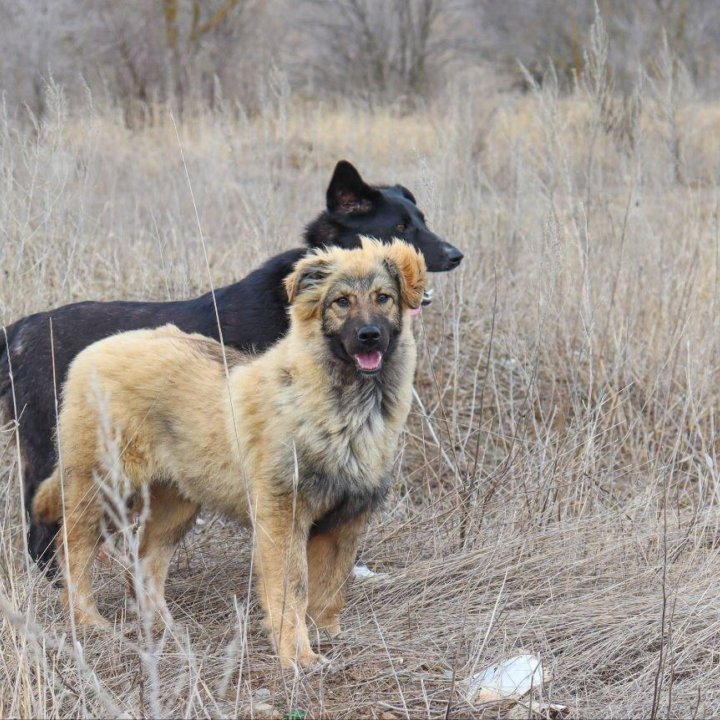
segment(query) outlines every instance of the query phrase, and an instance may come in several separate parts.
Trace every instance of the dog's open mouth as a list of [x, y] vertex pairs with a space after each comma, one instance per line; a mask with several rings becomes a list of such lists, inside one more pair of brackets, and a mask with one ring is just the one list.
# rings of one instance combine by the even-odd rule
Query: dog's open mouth
[[365, 373], [374, 373], [381, 369], [382, 363], [383, 353], [379, 351], [370, 351], [372, 352], [358, 353], [353, 355], [357, 366], [359, 370]]

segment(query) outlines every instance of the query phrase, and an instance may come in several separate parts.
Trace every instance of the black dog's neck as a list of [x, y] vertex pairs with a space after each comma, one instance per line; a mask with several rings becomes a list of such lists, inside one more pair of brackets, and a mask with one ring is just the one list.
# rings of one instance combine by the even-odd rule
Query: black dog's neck
[[[324, 211], [314, 220], [306, 226], [304, 234], [304, 241], [308, 248], [318, 248], [335, 244], [340, 235], [345, 232], [352, 233], [349, 229], [345, 228], [339, 223], [331, 218], [328, 212]], [[358, 245], [360, 244], [359, 234], [355, 233], [351, 239]]]

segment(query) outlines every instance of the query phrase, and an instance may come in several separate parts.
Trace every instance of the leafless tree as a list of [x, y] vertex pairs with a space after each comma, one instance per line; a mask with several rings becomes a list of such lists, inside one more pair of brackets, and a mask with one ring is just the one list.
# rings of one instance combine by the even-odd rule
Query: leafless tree
[[310, 65], [318, 90], [362, 99], [368, 102], [396, 102], [411, 107], [428, 92], [440, 68], [453, 57], [452, 37], [456, 17], [454, 4], [437, 0], [391, 0], [387, 2], [372, 0], [305, 0], [309, 11], [305, 22], [319, 52]]
[[56, 6], [52, 0], [19, 0], [15, 2], [0, 3], [0, 87], [12, 106], [24, 106], [39, 118], [45, 113], [45, 87], [52, 74], [64, 79], [77, 70], [77, 54], [70, 49], [74, 32], [71, 13], [66, 6]]
[[260, 5], [252, 0], [154, 0], [131, 3], [132, 12], [128, 11], [128, 3], [123, 4], [123, 12], [118, 11], [117, 4], [105, 5], [99, 12], [99, 20], [109, 40], [104, 55], [106, 65], [116, 67], [117, 91], [125, 99], [146, 103], [152, 100], [173, 101], [181, 112], [186, 101], [191, 97], [213, 106], [218, 79], [221, 86], [244, 51], [251, 18]]
[[92, 89], [106, 88], [112, 99], [123, 104], [130, 114], [156, 101], [173, 103], [180, 111], [189, 99], [212, 105], [216, 100], [216, 87], [227, 87], [231, 95], [236, 94], [243, 81], [243, 68], [251, 61], [257, 64], [259, 43], [253, 34], [264, 4], [258, 0], [51, 0], [17, 0], [0, 4], [0, 82], [5, 90], [11, 89], [17, 102], [25, 104], [36, 114], [42, 114], [44, 88], [51, 77], [72, 91], [88, 86]]
[[716, 86], [720, 40], [720, 4], [715, 0], [554, 0], [550, 2], [543, 0], [475, 0], [466, 7], [476, 23], [475, 48], [479, 56], [521, 78], [520, 64], [525, 66], [536, 81], [541, 82], [550, 62], [559, 77], [572, 85], [584, 69], [583, 48], [587, 46], [596, 11], [602, 15], [610, 40], [608, 63], [616, 87], [627, 92], [634, 86], [640, 66], [652, 64], [666, 37], [670, 49], [689, 70], [695, 84]]

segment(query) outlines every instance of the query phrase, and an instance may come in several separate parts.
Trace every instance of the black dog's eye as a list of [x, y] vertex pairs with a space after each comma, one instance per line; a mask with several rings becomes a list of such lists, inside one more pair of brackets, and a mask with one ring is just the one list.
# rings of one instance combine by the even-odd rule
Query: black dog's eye
[[405, 223], [400, 223], [396, 225], [396, 230], [397, 230], [402, 233], [406, 232], [409, 228], [409, 224]]
[[344, 308], [348, 308], [350, 305], [350, 301], [348, 297], [343, 296], [336, 299], [335, 302], [338, 306], [339, 307]]
[[376, 297], [376, 302], [381, 305], [386, 303], [391, 299], [389, 295], [383, 293], [379, 293]]

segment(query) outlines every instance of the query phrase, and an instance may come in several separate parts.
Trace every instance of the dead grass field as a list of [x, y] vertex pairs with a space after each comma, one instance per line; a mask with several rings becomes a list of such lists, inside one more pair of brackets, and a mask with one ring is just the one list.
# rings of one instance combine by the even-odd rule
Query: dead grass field
[[[18, 497], [19, 479], [13, 427], [6, 424], [0, 437], [0, 716], [264, 717], [301, 709], [310, 717], [496, 717], [500, 711], [465, 702], [462, 681], [488, 665], [526, 650], [540, 655], [551, 678], [544, 695], [571, 708], [572, 717], [707, 717], [720, 715], [720, 473], [717, 456], [720, 296], [719, 107], [666, 87], [649, 88], [634, 116], [587, 87], [563, 98], [550, 86], [526, 96], [504, 95], [479, 80], [447, 91], [445, 101], [409, 117], [303, 105], [278, 87], [260, 116], [248, 118], [232, 110], [184, 119], [180, 132], [216, 287], [240, 278], [272, 253], [298, 244], [303, 226], [319, 212], [335, 160], [348, 157], [368, 179], [404, 183], [415, 192], [431, 227], [467, 253], [459, 272], [432, 278], [436, 300], [422, 318], [416, 402], [398, 461], [392, 497], [363, 542], [363, 558], [390, 574], [392, 580], [353, 582], [341, 640], [329, 648], [332, 671], [291, 678], [278, 672], [247, 585], [251, 537], [233, 524], [207, 515], [177, 553], [166, 593], [179, 627], [163, 636], [147, 636], [134, 618], [118, 572], [100, 574], [101, 611], [116, 618], [116, 633], [80, 635], [75, 645], [55, 590], [24, 557]], [[154, 126], [129, 131], [112, 111], [91, 107], [67, 111], [58, 92], [51, 116], [36, 132], [0, 123], [0, 322], [78, 299], [172, 299], [206, 291], [209, 280], [173, 123], [160, 112]]]

